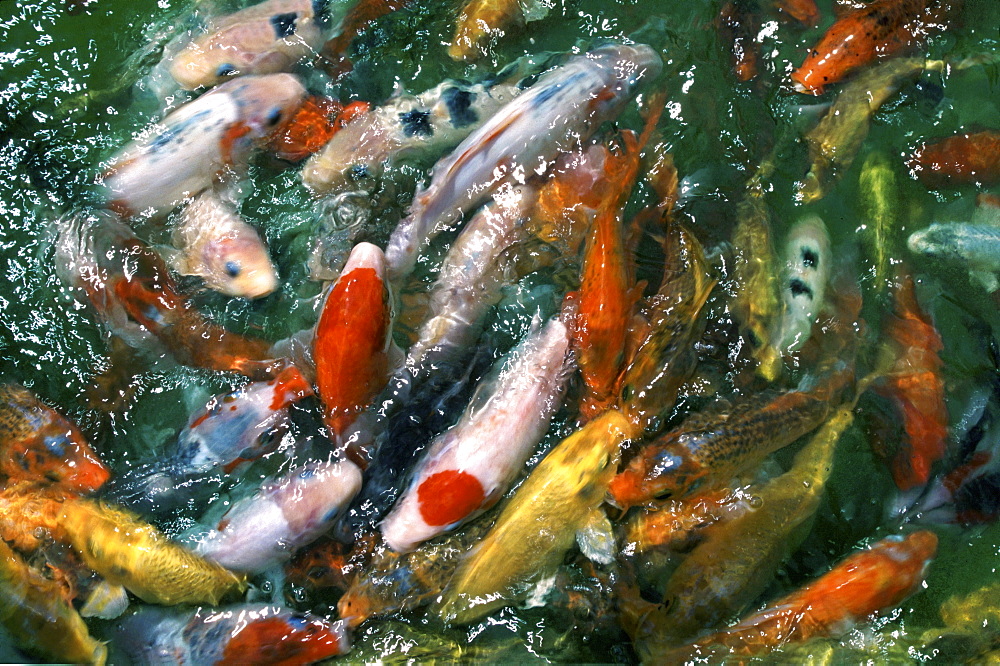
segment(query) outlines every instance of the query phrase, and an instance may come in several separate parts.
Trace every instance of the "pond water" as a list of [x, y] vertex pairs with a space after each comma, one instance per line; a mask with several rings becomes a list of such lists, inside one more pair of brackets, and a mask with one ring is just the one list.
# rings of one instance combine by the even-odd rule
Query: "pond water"
[[[994, 64], [927, 74], [892, 98], [876, 116], [859, 158], [824, 199], [808, 206], [795, 201], [792, 188], [808, 168], [807, 150], [795, 137], [808, 129], [837, 88], [818, 99], [789, 92], [786, 77], [834, 18], [832, 2], [820, 0], [821, 25], [805, 29], [765, 8], [760, 39], [763, 57], [757, 81], [737, 84], [730, 70], [728, 50], [714, 24], [719, 2], [666, 3], [661, 0], [557, 0], [545, 17], [502, 39], [486, 59], [471, 65], [453, 62], [446, 53], [459, 3], [451, 1], [414, 0], [409, 8], [381, 18], [352, 44], [353, 72], [336, 86], [309, 68], [303, 72], [310, 91], [349, 100], [383, 101], [398, 87], [418, 93], [448, 78], [480, 80], [522, 55], [584, 50], [608, 40], [632, 39], [649, 43], [663, 55], [667, 111], [658, 126], [687, 188], [678, 213], [709, 249], [729, 239], [746, 181], [774, 143], [782, 144], [769, 197], [777, 238], [807, 212], [821, 215], [830, 231], [838, 273], [853, 275], [865, 295], [864, 316], [876, 332], [885, 302], [874, 297], [859, 238], [859, 171], [865, 155], [878, 150], [888, 156], [899, 177], [903, 207], [897, 240], [935, 220], [968, 220], [977, 190], [969, 186], [931, 191], [908, 176], [902, 161], [924, 139], [998, 124], [998, 70]], [[194, 408], [213, 394], [241, 383], [239, 378], [148, 359], [135, 376], [136, 392], [112, 413], [90, 408], [83, 397], [95, 374], [108, 366], [108, 342], [98, 321], [57, 278], [52, 245], [60, 216], [97, 202], [94, 180], [114, 153], [164, 111], [186, 99], [155, 71], [165, 45], [203, 16], [234, 10], [235, 4], [174, 0], [140, 3], [115, 0], [0, 1], [0, 357], [0, 377], [22, 383], [75, 420], [116, 474], [165, 450]], [[315, 202], [301, 184], [297, 169], [280, 170], [263, 161], [253, 164], [240, 210], [269, 244], [283, 282], [279, 292], [253, 303], [199, 291], [194, 300], [202, 311], [231, 329], [277, 340], [313, 324], [321, 283], [310, 280], [306, 264], [316, 239], [328, 227], [328, 208]], [[636, 659], [623, 634], [580, 632], [543, 612], [506, 610], [470, 628], [444, 629], [419, 615], [365, 624], [345, 661], [467, 658], [472, 660], [627, 661]], [[872, 453], [861, 427], [853, 427], [839, 447], [833, 477], [812, 531], [766, 593], [769, 599], [812, 578], [861, 544], [901, 529], [884, 516], [897, 494], [885, 464]], [[942, 541], [923, 589], [873, 628], [860, 629], [834, 644], [840, 661], [921, 659], [921, 634], [941, 624], [937, 611], [943, 600], [998, 580], [1000, 526], [932, 525]], [[915, 259], [899, 239], [892, 258], [912, 266], [921, 302], [944, 338], [944, 376], [952, 425], [957, 424], [969, 400], [997, 374], [985, 352], [998, 324], [996, 301], [959, 265]], [[966, 0], [960, 19], [926, 45], [927, 56], [953, 60], [996, 51], [1000, 34], [1000, 2]], [[547, 277], [524, 284], [491, 319], [491, 330], [501, 350], [522, 335], [537, 307], [551, 315], [561, 298]], [[375, 212], [367, 237], [383, 244], [428, 165], [419, 163], [396, 173], [392, 204]], [[304, 596], [299, 606], [334, 616], [335, 597]], [[113, 635], [114, 622], [92, 621], [91, 632], [98, 637]], [[261, 477], [288, 462], [272, 459], [250, 470]], [[619, 123], [639, 130], [641, 120], [633, 104]], [[641, 187], [627, 209], [634, 212], [653, 195]], [[1, 642], [0, 659], [23, 660]], [[163, 242], [162, 229], [148, 228], [151, 241]], [[547, 443], [565, 433], [565, 425], [555, 425]], [[717, 295], [709, 309], [723, 311]]]

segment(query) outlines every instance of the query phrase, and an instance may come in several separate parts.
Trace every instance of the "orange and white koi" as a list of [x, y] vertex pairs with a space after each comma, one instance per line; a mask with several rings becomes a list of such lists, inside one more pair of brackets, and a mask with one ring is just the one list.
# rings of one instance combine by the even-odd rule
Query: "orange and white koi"
[[17, 384], [0, 384], [0, 473], [8, 484], [23, 481], [53, 483], [72, 492], [87, 493], [99, 489], [110, 478], [110, 471], [93, 450], [77, 427], [64, 416], [38, 399], [31, 391]]
[[255, 229], [244, 220], [214, 192], [204, 191], [184, 208], [174, 229], [173, 240], [180, 253], [173, 265], [181, 274], [196, 275], [204, 279], [206, 286], [225, 295], [254, 299], [263, 297], [273, 292], [278, 287], [278, 276], [266, 246]]
[[339, 278], [328, 293], [314, 334], [313, 353], [316, 369], [317, 392], [324, 406], [324, 421], [329, 429], [331, 439], [339, 442], [349, 427], [368, 406], [385, 384], [391, 371], [389, 355], [391, 347], [392, 302], [385, 278], [385, 258], [378, 247], [368, 243], [359, 243], [354, 248]]
[[233, 76], [270, 74], [289, 71], [295, 64], [316, 52], [322, 43], [323, 37], [314, 0], [267, 0], [231, 14], [208, 20], [204, 34], [194, 39], [175, 55], [169, 67], [170, 74], [183, 87], [190, 90], [200, 87], [211, 87]]
[[250, 573], [259, 573], [288, 560], [296, 550], [310, 543], [328, 530], [361, 488], [361, 471], [356, 465], [346, 460], [322, 462], [311, 462], [293, 469], [281, 477], [268, 480], [254, 494], [236, 502], [222, 518], [217, 527], [198, 545], [198, 553], [232, 570]]
[[881, 611], [893, 608], [920, 589], [930, 562], [937, 552], [938, 537], [931, 531], [916, 531], [904, 537], [895, 535], [884, 538], [867, 549], [846, 558], [825, 575], [729, 628], [699, 639], [691, 645], [659, 656], [672, 664], [713, 654], [713, 648], [722, 647], [730, 654], [744, 656], [765, 654], [790, 643], [801, 643], [815, 637], [832, 637], [841, 635], [857, 623]]
[[128, 145], [117, 154], [100, 180], [106, 188], [109, 207], [128, 218], [151, 210], [154, 214], [165, 213], [182, 202], [226, 178], [231, 171], [242, 169], [252, 151], [293, 114], [305, 96], [305, 90], [297, 78], [288, 73], [243, 77], [223, 84], [172, 112], [146, 132], [144, 137]]
[[314, 663], [346, 653], [351, 646], [343, 621], [332, 622], [308, 612], [298, 612], [275, 606], [246, 604], [215, 609], [201, 608], [191, 613], [173, 613], [163, 609], [145, 608], [124, 620], [118, 628], [116, 644], [138, 663], [160, 663], [169, 658], [171, 663], [197, 665], [249, 663], [278, 666]]
[[368, 102], [358, 101], [343, 105], [331, 98], [313, 95], [308, 97], [286, 123], [269, 139], [266, 149], [280, 159], [288, 162], [297, 163], [322, 149], [334, 135], [350, 123], [367, 113], [371, 109]]
[[386, 252], [392, 278], [395, 282], [409, 274], [424, 243], [436, 230], [453, 221], [484, 201], [503, 184], [524, 182], [532, 172], [543, 173], [557, 156], [591, 135], [600, 124], [618, 114], [641, 82], [658, 75], [662, 66], [659, 56], [648, 45], [608, 45], [571, 59], [564, 65], [549, 72], [464, 140], [452, 154], [434, 166], [431, 183], [416, 194], [408, 217], [401, 221], [391, 236]]
[[839, 18], [810, 51], [803, 64], [790, 75], [796, 91], [820, 95], [825, 86], [838, 82], [853, 71], [878, 59], [886, 58], [923, 43], [929, 35], [946, 29], [954, 3], [950, 0], [875, 0]]
[[431, 444], [408, 489], [380, 526], [387, 545], [399, 552], [407, 552], [426, 540], [453, 529], [488, 509], [502, 497], [548, 428], [552, 416], [558, 408], [572, 367], [568, 362], [569, 334], [564, 323], [555, 318], [525, 339], [513, 352], [495, 382], [480, 386], [469, 407], [455, 426], [440, 436]]

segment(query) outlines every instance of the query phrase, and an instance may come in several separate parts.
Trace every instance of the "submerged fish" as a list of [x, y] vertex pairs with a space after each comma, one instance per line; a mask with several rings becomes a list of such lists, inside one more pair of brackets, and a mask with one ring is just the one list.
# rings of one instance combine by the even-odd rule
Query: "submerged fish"
[[880, 152], [872, 152], [865, 160], [859, 178], [859, 202], [862, 216], [858, 230], [862, 235], [873, 269], [876, 290], [882, 294], [891, 281], [890, 261], [898, 243], [897, 236], [902, 218], [902, 204], [897, 177], [886, 155]]
[[272, 379], [248, 384], [234, 391], [215, 396], [201, 409], [195, 411], [179, 435], [175, 452], [168, 459], [129, 469], [110, 483], [106, 494], [126, 506], [142, 513], [158, 513], [172, 512], [207, 492], [218, 492], [218, 475], [231, 473], [243, 463], [254, 460], [275, 449], [279, 440], [277, 435], [288, 422], [290, 405], [312, 393], [312, 388], [295, 366], [289, 366]]
[[811, 50], [802, 65], [790, 75], [796, 91], [817, 94], [822, 93], [825, 86], [839, 81], [852, 71], [879, 58], [886, 58], [921, 43], [930, 35], [946, 28], [949, 15], [952, 11], [952, 0], [876, 0], [839, 18]]
[[781, 10], [785, 12], [804, 25], [810, 27], [817, 25], [820, 15], [819, 10], [816, 4], [815, 0], [775, 0], [775, 5]]
[[104, 665], [107, 654], [107, 646], [91, 637], [83, 620], [63, 594], [58, 584], [46, 578], [23, 562], [4, 541], [0, 539], [0, 625], [18, 648], [47, 661]]
[[267, 248], [254, 228], [247, 223], [227, 204], [213, 192], [207, 191], [197, 196], [192, 202], [185, 206], [174, 228], [173, 241], [180, 252], [173, 266], [182, 274], [202, 277], [208, 287], [226, 295], [254, 299], [263, 297], [273, 292], [278, 287], [278, 277]]
[[811, 203], [825, 196], [831, 183], [849, 169], [869, 130], [872, 117], [888, 99], [895, 95], [906, 82], [914, 80], [924, 71], [942, 71], [945, 65], [944, 61], [931, 61], [920, 58], [894, 58], [864, 72], [844, 86], [822, 119], [805, 137], [810, 153], [811, 167], [804, 180], [798, 183], [796, 196], [804, 203]]
[[352, 65], [344, 55], [354, 39], [358, 35], [381, 17], [409, 6], [415, 0], [356, 0], [335, 28], [331, 30], [332, 35], [321, 48], [321, 64], [329, 75], [336, 81], [352, 70]]
[[819, 636], [839, 636], [855, 624], [877, 612], [893, 608], [920, 589], [929, 563], [936, 553], [938, 538], [932, 531], [917, 531], [904, 537], [895, 535], [884, 538], [867, 549], [850, 556], [820, 578], [742, 620], [738, 624], [706, 637], [676, 651], [659, 654], [656, 658], [678, 663], [715, 654], [713, 648], [724, 648], [727, 654], [740, 656], [761, 655], [791, 643], [800, 643]]
[[359, 115], [349, 124], [331, 138], [302, 168], [302, 181], [309, 189], [318, 194], [368, 188], [365, 184], [378, 179], [387, 166], [405, 158], [438, 154], [457, 145], [521, 92], [517, 87], [508, 83], [469, 83], [457, 81], [446, 81], [418, 95], [398, 94], [384, 104]]
[[185, 199], [196, 195], [226, 177], [233, 169], [242, 171], [251, 152], [292, 115], [304, 98], [305, 90], [297, 78], [288, 73], [243, 77], [225, 83], [170, 113], [159, 123], [153, 125], [143, 138], [129, 144], [116, 155], [100, 180], [106, 188], [109, 206], [125, 218], [152, 210], [154, 214], [166, 213]]
[[469, 407], [455, 426], [439, 437], [430, 445], [407, 490], [380, 526], [386, 544], [398, 552], [407, 552], [424, 541], [456, 528], [492, 506], [504, 495], [548, 428], [552, 416], [559, 407], [572, 366], [568, 361], [569, 334], [564, 324], [556, 319], [531, 334], [513, 351], [495, 381], [479, 387]]
[[983, 131], [982, 132], [958, 134], [941, 140], [922, 144], [907, 161], [909, 172], [927, 186], [936, 188], [969, 184], [993, 184], [1000, 181], [1000, 131]]
[[385, 278], [385, 262], [382, 250], [370, 243], [360, 243], [354, 247], [340, 277], [327, 294], [315, 332], [313, 347], [318, 394], [324, 406], [324, 421], [329, 429], [331, 439], [339, 443], [348, 429], [382, 389], [388, 379], [390, 368], [389, 354], [391, 345], [392, 304]]
[[1000, 225], [951, 222], [930, 224], [927, 228], [914, 232], [909, 238], [907, 244], [910, 251], [916, 254], [937, 258], [961, 265], [968, 270], [974, 279], [990, 292], [996, 291], [1000, 286], [996, 276], [1000, 269]]
[[171, 76], [186, 89], [215, 86], [230, 77], [246, 75], [262, 75], [288, 71], [298, 62], [315, 53], [323, 40], [317, 8], [325, 4], [311, 0], [267, 0], [231, 14], [209, 20], [204, 34], [192, 40], [174, 57], [169, 69]]
[[106, 212], [92, 215], [78, 215], [63, 221], [56, 247], [58, 273], [64, 281], [82, 292], [112, 333], [121, 337], [132, 347], [147, 345], [151, 334], [163, 344], [179, 363], [218, 370], [239, 372], [253, 378], [272, 377], [280, 364], [271, 359], [270, 345], [264, 341], [238, 335], [205, 319], [179, 291], [164, 262], [155, 251], [136, 237], [131, 229]]
[[716, 18], [716, 27], [722, 42], [729, 45], [732, 70], [737, 80], [741, 82], [749, 81], [757, 76], [760, 57], [760, 47], [758, 35], [760, 31], [760, 9], [757, 0], [729, 0], [722, 7]]
[[580, 531], [595, 517], [616, 467], [620, 448], [631, 428], [626, 418], [615, 410], [608, 410], [555, 446], [535, 468], [503, 508], [494, 525], [476, 548], [466, 557], [445, 589], [435, 610], [446, 622], [465, 625], [509, 603], [554, 571]]
[[665, 608], [655, 620], [656, 631], [649, 625], [640, 628], [640, 651], [655, 653], [660, 646], [681, 644], [703, 630], [712, 628], [741, 611], [765, 589], [778, 568], [805, 537], [824, 492], [831, 471], [836, 446], [843, 432], [853, 422], [852, 405], [839, 408], [797, 455], [789, 471], [761, 486], [748, 489], [757, 501], [751, 500], [749, 509], [729, 519], [706, 527], [701, 541], [680, 564], [669, 579], [663, 592]]
[[66, 500], [60, 507], [60, 523], [73, 547], [89, 567], [101, 575], [110, 586], [122, 586], [146, 602], [166, 605], [206, 603], [217, 604], [224, 598], [245, 589], [244, 579], [205, 559], [169, 539], [153, 526], [120, 509], [86, 500]]
[[116, 643], [138, 663], [154, 665], [181, 664], [192, 666], [247, 663], [287, 666], [312, 663], [344, 654], [351, 648], [343, 621], [332, 622], [308, 612], [299, 612], [280, 607], [247, 604], [216, 609], [200, 608], [193, 612], [179, 614], [160, 609], [146, 608], [124, 620], [118, 630]]
[[516, 27], [522, 25], [528, 20], [536, 20], [545, 16], [550, 6], [537, 0], [467, 0], [459, 11], [453, 38], [448, 47], [448, 55], [455, 60], [466, 61], [476, 60], [484, 55], [489, 41], [502, 36]]
[[412, 270], [421, 247], [434, 233], [484, 201], [504, 183], [523, 182], [532, 172], [543, 173], [557, 156], [591, 135], [601, 123], [618, 115], [641, 81], [658, 75], [662, 66], [659, 56], [649, 46], [608, 45], [570, 59], [566, 64], [547, 73], [460, 144], [451, 155], [434, 166], [430, 184], [417, 192], [407, 218], [401, 221], [389, 240], [386, 255], [393, 281], [398, 281]]
[[819, 376], [805, 378], [798, 389], [780, 393], [770, 390], [743, 397], [733, 404], [723, 401], [713, 408], [691, 415], [678, 427], [643, 446], [638, 453], [610, 484], [610, 495], [615, 504], [623, 509], [658, 498], [681, 497], [692, 490], [711, 487], [753, 467], [771, 453], [789, 444], [818, 427], [838, 404], [845, 390], [853, 386], [853, 372], [842, 367]]
[[22, 481], [51, 482], [73, 492], [88, 493], [98, 489], [110, 478], [110, 471], [101, 461], [76, 426], [54, 409], [46, 405], [27, 389], [17, 384], [0, 384], [0, 475], [6, 476], [6, 484]]
[[288, 560], [296, 550], [310, 543], [329, 529], [361, 487], [361, 470], [350, 461], [311, 462], [293, 469], [281, 477], [266, 481], [259, 491], [236, 502], [222, 518], [217, 527], [199, 544], [198, 551], [206, 557], [230, 569], [250, 573], [258, 573]]

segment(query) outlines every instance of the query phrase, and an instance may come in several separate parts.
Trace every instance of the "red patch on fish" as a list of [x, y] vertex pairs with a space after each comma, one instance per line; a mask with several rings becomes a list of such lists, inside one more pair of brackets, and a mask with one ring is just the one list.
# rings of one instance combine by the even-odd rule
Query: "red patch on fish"
[[250, 133], [251, 129], [247, 124], [241, 122], [237, 122], [228, 127], [220, 142], [220, 150], [223, 164], [228, 166], [234, 164], [233, 150], [237, 141], [244, 136]]
[[306, 396], [312, 394], [312, 388], [296, 366], [289, 366], [278, 375], [274, 381], [275, 388], [272, 401], [269, 407], [272, 411], [278, 411]]
[[458, 470], [448, 470], [433, 474], [421, 483], [417, 490], [418, 503], [421, 515], [427, 524], [435, 527], [453, 524], [465, 518], [473, 512], [481, 508], [486, 498], [482, 484], [474, 475]]
[[817, 25], [819, 20], [819, 11], [814, 0], [776, 0], [775, 3], [778, 9], [785, 12], [805, 26], [812, 27]]
[[925, 144], [916, 150], [907, 162], [910, 172], [927, 186], [935, 188], [968, 184], [992, 184], [1000, 182], [1000, 132], [992, 131], [960, 134], [931, 143]]
[[800, 91], [819, 95], [825, 86], [839, 81], [856, 69], [922, 43], [928, 35], [944, 28], [953, 5], [948, 0], [876, 0], [836, 20], [810, 52], [802, 65], [791, 74], [791, 79]]
[[269, 149], [273, 150], [278, 158], [291, 162], [298, 162], [321, 149], [337, 132], [360, 115], [368, 111], [370, 105], [366, 102], [353, 102], [345, 107], [335, 100], [319, 96], [308, 97], [295, 113], [268, 142]]
[[230, 639], [224, 648], [222, 658], [216, 664], [266, 664], [276, 666], [289, 666], [295, 664], [305, 664], [341, 654], [342, 650], [339, 636], [317, 620], [309, 622], [291, 622], [278, 616], [251, 621]]

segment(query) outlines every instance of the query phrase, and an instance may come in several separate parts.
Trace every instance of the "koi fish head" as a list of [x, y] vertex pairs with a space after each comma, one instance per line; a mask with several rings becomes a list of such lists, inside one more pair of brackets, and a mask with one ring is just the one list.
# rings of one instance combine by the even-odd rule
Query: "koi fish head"
[[[656, 441], [651, 444], [611, 481], [609, 488], [609, 496], [611, 503], [625, 511], [632, 506], [653, 500], [677, 495], [694, 486], [700, 476], [696, 465], [677, 452], [676, 447], [669, 446], [670, 440], [666, 444]], [[670, 433], [663, 438], [671, 438]]]
[[656, 78], [662, 72], [662, 60], [653, 48], [643, 44], [630, 45], [612, 44], [593, 50], [586, 56], [614, 74], [605, 88], [598, 92], [590, 102], [590, 107], [596, 117], [604, 118], [614, 115], [619, 108], [632, 98], [634, 90], [643, 82]]
[[264, 617], [250, 622], [233, 634], [223, 650], [221, 663], [257, 663], [279, 665], [311, 663], [339, 655], [349, 651], [349, 641], [343, 622], [330, 623], [320, 618], [298, 613], [282, 613], [276, 616]]
[[256, 139], [270, 136], [280, 129], [291, 118], [302, 103], [306, 96], [305, 88], [295, 75], [281, 73], [257, 76], [246, 76], [226, 83], [214, 89], [209, 95], [228, 95], [239, 107], [239, 126], [243, 126], [250, 137]]
[[367, 112], [371, 106], [366, 102], [352, 102], [345, 107], [334, 99], [317, 96], [310, 96], [272, 138], [269, 145], [279, 159], [293, 162], [298, 162], [321, 149], [338, 131], [357, 117]]
[[260, 298], [270, 294], [278, 287], [278, 275], [265, 245], [255, 231], [250, 227], [245, 227], [245, 231], [217, 238], [205, 244], [202, 249], [202, 264], [205, 268], [204, 277], [209, 287], [227, 295], [252, 299]]

